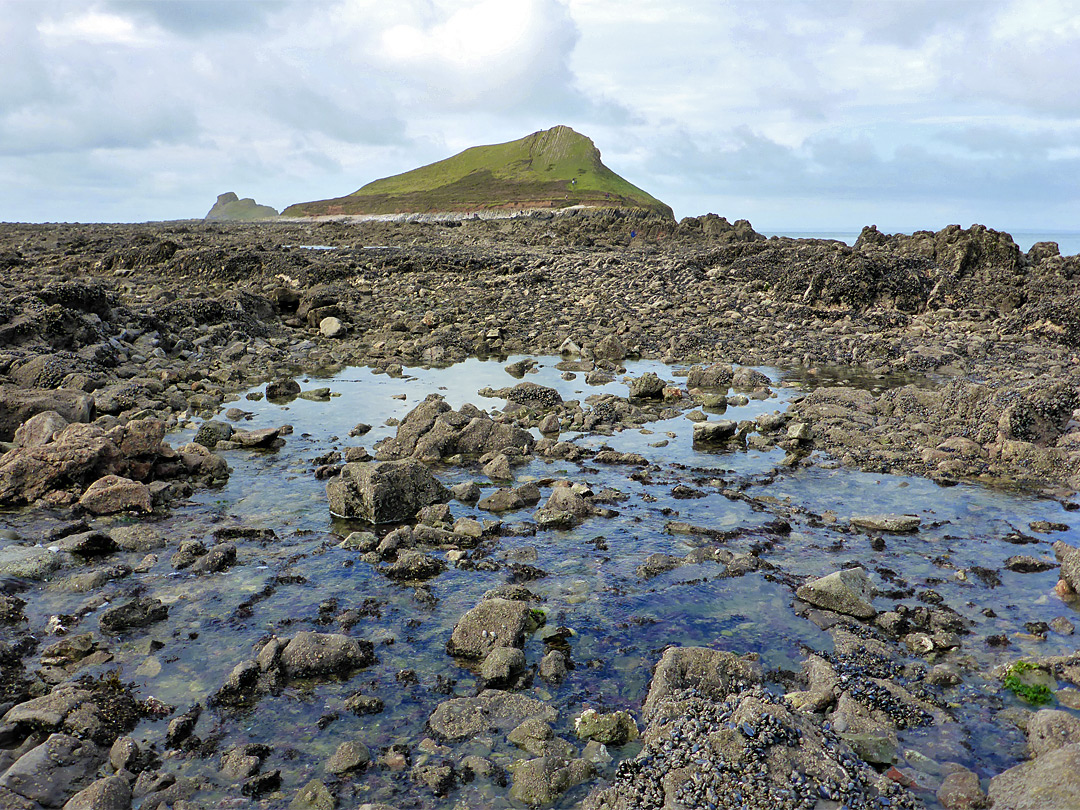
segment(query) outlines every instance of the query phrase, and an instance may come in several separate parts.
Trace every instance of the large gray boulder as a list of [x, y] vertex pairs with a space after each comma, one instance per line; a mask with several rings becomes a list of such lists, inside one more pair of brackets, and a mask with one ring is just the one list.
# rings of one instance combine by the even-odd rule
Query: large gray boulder
[[531, 626], [531, 610], [527, 602], [497, 598], [482, 601], [460, 618], [447, 645], [448, 653], [462, 658], [479, 659], [485, 658], [491, 650], [497, 647], [523, 647], [526, 630]]
[[345, 673], [375, 663], [372, 643], [358, 641], [342, 634], [323, 634], [310, 631], [299, 632], [289, 641], [281, 652], [280, 664], [287, 677], [322, 677]]
[[994, 810], [1048, 810], [1052, 808], [1080, 808], [1080, 743], [1074, 743], [1049, 752], [1034, 760], [1017, 765], [990, 779], [988, 794], [993, 803]]
[[345, 464], [340, 475], [328, 483], [326, 488], [330, 511], [337, 516], [360, 519], [374, 524], [406, 521], [413, 517], [419, 509], [437, 503], [447, 503], [453, 494], [440, 483], [422, 462], [410, 459], [400, 461], [380, 462], [356, 462]]
[[487, 689], [474, 697], [456, 698], [442, 701], [429, 718], [428, 724], [432, 732], [447, 740], [459, 740], [487, 733], [493, 729], [510, 730], [529, 718], [539, 718], [545, 722], [555, 722], [559, 713], [552, 707], [540, 701], [522, 694], [491, 689]]
[[870, 601], [874, 593], [874, 588], [865, 571], [859, 567], [835, 572], [802, 585], [795, 593], [798, 598], [817, 607], [862, 619], [871, 619], [877, 614]]
[[52, 734], [44, 742], [22, 755], [0, 778], [0, 788], [6, 788], [16, 794], [36, 802], [45, 807], [61, 807], [69, 796], [91, 782], [98, 767], [104, 759], [102, 752], [92, 743], [64, 734]]
[[1033, 757], [1038, 757], [1068, 745], [1080, 743], [1080, 718], [1066, 711], [1049, 709], [1039, 710], [1029, 721], [1026, 733], [1029, 745]]

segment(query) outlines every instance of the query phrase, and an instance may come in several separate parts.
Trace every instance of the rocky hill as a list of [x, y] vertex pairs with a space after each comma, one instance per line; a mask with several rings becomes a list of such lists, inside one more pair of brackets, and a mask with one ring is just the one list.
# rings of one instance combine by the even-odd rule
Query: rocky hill
[[233, 192], [227, 192], [218, 196], [217, 201], [204, 218], [213, 221], [246, 221], [273, 218], [278, 216], [277, 210], [269, 206], [257, 204], [253, 198], [240, 198]]
[[297, 216], [514, 211], [584, 206], [604, 208], [643, 209], [673, 219], [671, 208], [616, 174], [602, 163], [600, 152], [589, 138], [563, 125], [507, 143], [469, 148], [456, 156], [398, 175], [373, 181], [347, 196], [292, 205], [283, 212], [285, 216]]

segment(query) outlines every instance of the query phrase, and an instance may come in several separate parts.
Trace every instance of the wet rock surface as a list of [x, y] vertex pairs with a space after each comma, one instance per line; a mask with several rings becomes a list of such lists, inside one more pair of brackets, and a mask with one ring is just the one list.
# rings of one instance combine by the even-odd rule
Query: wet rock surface
[[1074, 805], [1080, 672], [1075, 646], [1080, 537], [1073, 492], [1080, 484], [1078, 261], [1043, 245], [1023, 254], [1007, 235], [977, 227], [892, 236], [867, 228], [857, 244], [759, 237], [748, 224], [711, 216], [675, 222], [612, 212], [442, 224], [324, 222], [0, 227], [0, 253], [17, 258], [0, 299], [0, 799], [2, 807], [448, 807], [452, 806], [874, 808]]

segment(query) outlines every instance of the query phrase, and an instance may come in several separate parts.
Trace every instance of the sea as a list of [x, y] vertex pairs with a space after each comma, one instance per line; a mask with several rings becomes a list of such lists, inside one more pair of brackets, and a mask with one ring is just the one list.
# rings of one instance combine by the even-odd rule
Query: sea
[[[1026, 252], [1035, 243], [1047, 241], [1057, 242], [1061, 255], [1070, 256], [1080, 254], [1080, 231], [1051, 231], [1017, 230], [1009, 232], [1022, 251]], [[860, 233], [861, 229], [847, 229], [812, 231], [789, 230], [761, 231], [766, 236], [781, 236], [793, 238], [820, 239], [833, 239], [853, 246]]]

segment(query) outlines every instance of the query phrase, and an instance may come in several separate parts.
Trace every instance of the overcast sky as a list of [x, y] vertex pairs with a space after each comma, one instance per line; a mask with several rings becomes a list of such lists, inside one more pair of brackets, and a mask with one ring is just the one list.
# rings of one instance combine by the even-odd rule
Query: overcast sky
[[979, 222], [1000, 229], [1080, 230], [1080, 2], [1074, 0], [296, 0], [0, 0], [0, 221], [137, 221], [202, 217], [220, 192], [233, 191], [279, 209], [291, 203], [344, 195], [371, 181], [449, 156], [469, 146], [507, 141], [564, 123], [594, 139], [608, 167], [673, 206], [677, 217], [714, 212], [767, 231], [854, 228], [871, 223], [890, 231]]

